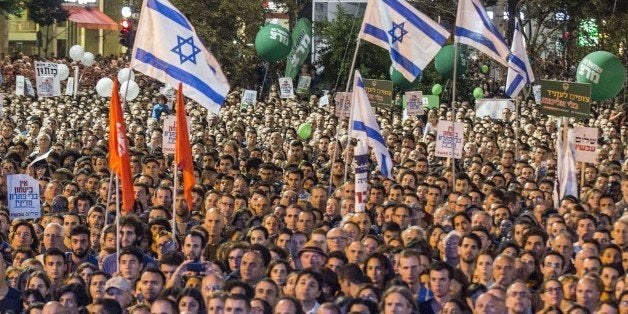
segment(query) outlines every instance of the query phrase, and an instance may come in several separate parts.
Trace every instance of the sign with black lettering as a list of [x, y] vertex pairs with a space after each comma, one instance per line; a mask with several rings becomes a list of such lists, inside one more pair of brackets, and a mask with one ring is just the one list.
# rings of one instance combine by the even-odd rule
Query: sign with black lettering
[[18, 219], [32, 219], [39, 218], [41, 215], [40, 192], [38, 180], [26, 174], [16, 174], [14, 175], [7, 175], [6, 179], [7, 183], [7, 198], [10, 220]]

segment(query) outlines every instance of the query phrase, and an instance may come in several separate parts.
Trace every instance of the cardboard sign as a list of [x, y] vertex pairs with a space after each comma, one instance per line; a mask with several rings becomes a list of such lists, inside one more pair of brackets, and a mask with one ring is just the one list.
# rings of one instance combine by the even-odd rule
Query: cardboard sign
[[423, 99], [422, 102], [424, 107], [430, 109], [435, 109], [439, 108], [440, 104], [440, 100], [438, 95], [423, 95]]
[[439, 120], [437, 127], [437, 134], [435, 152], [435, 156], [440, 157], [453, 157], [457, 159], [461, 159], [463, 145], [464, 133], [463, 135], [464, 124], [460, 122], [455, 122], [444, 120]]
[[16, 86], [15, 95], [18, 96], [24, 96], [25, 94], [25, 77], [21, 75], [17, 75], [16, 78]]
[[534, 98], [536, 104], [540, 104], [541, 102], [541, 85], [533, 85], [532, 88], [532, 90]]
[[10, 220], [18, 219], [33, 219], [41, 217], [40, 191], [39, 182], [30, 176], [25, 174], [6, 175], [7, 189], [7, 200], [9, 211], [9, 216]]
[[296, 94], [301, 95], [308, 95], [310, 91], [310, 87], [312, 78], [309, 76], [300, 76], [297, 85]]
[[405, 93], [404, 98], [404, 102], [406, 102], [406, 108], [408, 116], [417, 116], [425, 114], [423, 106], [423, 96], [421, 91], [410, 91]]
[[25, 89], [25, 94], [28, 96], [35, 97], [35, 91], [31, 82], [30, 79], [26, 78], [24, 79], [25, 85], [24, 83]]
[[51, 62], [35, 62], [36, 88], [38, 96], [43, 97], [52, 97], [61, 95], [60, 79], [58, 73], [58, 64]]
[[570, 82], [541, 80], [541, 113], [549, 115], [583, 118], [590, 118], [591, 85], [587, 84]]
[[349, 118], [350, 114], [352, 93], [344, 92], [337, 92], [335, 95], [335, 114], [339, 119]]
[[166, 155], [167, 154], [171, 155], [175, 153], [176, 135], [177, 132], [176, 127], [176, 115], [167, 115], [164, 119], [163, 126], [163, 130], [162, 137], [163, 135], [162, 148], [162, 153]]
[[280, 92], [280, 97], [283, 98], [291, 98], [295, 96], [294, 91], [293, 83], [291, 78], [283, 77], [285, 78], [279, 78]]
[[245, 109], [249, 106], [253, 106], [256, 104], [257, 92], [258, 91], [252, 90], [243, 90], [241, 98], [241, 109]]
[[368, 184], [369, 157], [368, 152], [368, 148], [365, 142], [360, 140], [354, 148], [354, 152], [355, 168], [354, 172], [355, 176], [355, 213], [364, 212], [367, 198]]
[[476, 99], [476, 109], [475, 117], [482, 118], [488, 116], [492, 119], [503, 120], [503, 109], [508, 108], [511, 112], [515, 112], [515, 104], [513, 100], [507, 99]]
[[576, 126], [574, 127], [575, 143], [575, 160], [579, 162], [596, 163], [596, 151], [598, 147], [598, 140], [599, 132], [598, 128], [591, 128], [587, 127]]
[[393, 85], [392, 81], [385, 80], [381, 80], [363, 79], [364, 87], [368, 97], [371, 106], [378, 107], [389, 107], [392, 105], [393, 95]]

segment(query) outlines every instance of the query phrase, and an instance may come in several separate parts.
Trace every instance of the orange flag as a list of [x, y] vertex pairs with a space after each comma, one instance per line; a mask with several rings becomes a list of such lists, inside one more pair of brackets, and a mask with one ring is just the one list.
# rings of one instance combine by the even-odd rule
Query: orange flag
[[115, 78], [111, 98], [109, 114], [109, 154], [108, 158], [109, 168], [120, 178], [122, 187], [122, 210], [127, 213], [132, 212], [135, 200], [131, 171], [126, 129], [121, 106], [118, 94], [118, 83]]
[[194, 168], [188, 129], [187, 117], [184, 106], [184, 99], [182, 89], [182, 83], [179, 83], [177, 94], [176, 115], [176, 129], [175, 158], [175, 162], [178, 168], [182, 169], [183, 173], [183, 183], [186, 201], [189, 209], [192, 209], [192, 189], [195, 183], [194, 172]]

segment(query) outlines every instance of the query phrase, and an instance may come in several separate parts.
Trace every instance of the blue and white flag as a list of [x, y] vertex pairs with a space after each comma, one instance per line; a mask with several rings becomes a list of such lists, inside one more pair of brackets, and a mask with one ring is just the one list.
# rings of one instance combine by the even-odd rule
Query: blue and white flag
[[488, 15], [483, 5], [480, 0], [459, 0], [454, 37], [454, 42], [468, 45], [473, 47], [488, 55], [493, 59], [505, 66], [508, 66], [508, 57], [510, 53], [509, 49], [503, 37]]
[[135, 39], [131, 62], [131, 67], [170, 86], [176, 86], [182, 81], [184, 95], [194, 100], [217, 115], [229, 90], [229, 84], [214, 56], [207, 50], [197, 35], [194, 28], [184, 15], [167, 0], [144, 0]]
[[522, 32], [521, 32], [519, 20], [515, 19], [515, 27], [513, 35], [513, 41], [511, 47], [511, 54], [508, 61], [509, 65], [505, 94], [511, 98], [515, 98], [520, 92], [525, 85], [530, 84], [535, 80], [526, 50], [525, 39]]
[[436, 55], [451, 34], [438, 24], [403, 0], [369, 0], [366, 9], [364, 18], [359, 37], [389, 51], [394, 69], [400, 72], [408, 81], [413, 82]]
[[367, 95], [365, 89], [360, 73], [356, 69], [354, 79], [354, 87], [352, 97], [352, 102], [350, 128], [349, 136], [356, 138], [365, 142], [368, 146], [372, 148], [382, 175], [392, 179], [392, 169], [393, 163], [388, 150]]

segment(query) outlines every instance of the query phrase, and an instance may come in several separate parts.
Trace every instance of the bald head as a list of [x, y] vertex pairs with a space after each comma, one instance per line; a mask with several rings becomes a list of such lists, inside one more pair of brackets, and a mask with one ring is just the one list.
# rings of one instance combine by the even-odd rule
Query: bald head
[[50, 302], [49, 302], [43, 307], [42, 314], [66, 314], [67, 312], [64, 307], [60, 302], [56, 301], [52, 301]]

